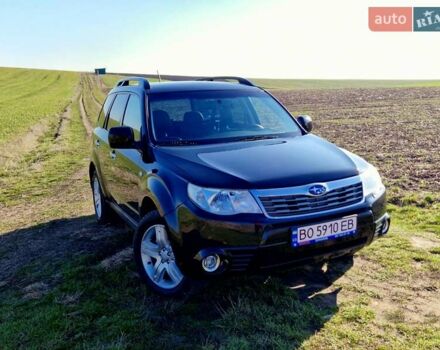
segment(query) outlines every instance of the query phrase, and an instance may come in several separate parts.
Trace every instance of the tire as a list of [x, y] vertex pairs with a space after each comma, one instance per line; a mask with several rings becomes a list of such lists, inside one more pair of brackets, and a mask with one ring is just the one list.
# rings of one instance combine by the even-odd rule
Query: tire
[[175, 250], [172, 245], [168, 237], [166, 224], [157, 211], [152, 211], [145, 216], [141, 221], [134, 236], [133, 246], [134, 252], [134, 258], [137, 266], [138, 272], [143, 282], [149, 286], [156, 293], [166, 296], [177, 296], [183, 293], [187, 288], [189, 284], [189, 279], [183, 273], [179, 267], [174, 255]]
[[91, 183], [93, 200], [96, 219], [98, 223], [103, 224], [109, 222], [111, 218], [111, 209], [104, 196], [100, 182], [96, 172], [94, 172], [91, 179]]

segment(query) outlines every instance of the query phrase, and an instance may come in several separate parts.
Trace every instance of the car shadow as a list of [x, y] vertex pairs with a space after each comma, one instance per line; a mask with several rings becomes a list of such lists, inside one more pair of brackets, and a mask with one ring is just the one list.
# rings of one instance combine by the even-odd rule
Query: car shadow
[[[296, 291], [299, 297], [304, 300], [306, 299], [310, 300], [316, 295], [332, 286], [334, 282], [344, 275], [354, 264], [353, 256], [345, 256], [320, 264], [305, 266], [279, 275], [285, 286]], [[329, 306], [335, 307], [337, 306], [335, 297], [340, 290], [339, 288], [337, 291], [325, 294], [320, 294], [320, 296], [328, 295], [328, 298], [322, 298], [325, 299], [329, 299], [325, 304]]]
[[[57, 286], [63, 283], [64, 278], [74, 278], [67, 283], [83, 289], [77, 293], [84, 293], [96, 303], [103, 303], [101, 312], [92, 317], [105, 317], [106, 303], [100, 296], [101, 291], [112, 296], [114, 302], [121, 306], [111, 311], [133, 315], [134, 320], [140, 312], [142, 320], [155, 330], [163, 329], [152, 345], [164, 347], [184, 348], [202, 344], [216, 349], [226, 342], [245, 341], [259, 348], [276, 348], [275, 344], [289, 344], [289, 348], [297, 348], [325, 325], [337, 311], [337, 298], [341, 288], [328, 288], [353, 266], [353, 258], [342, 258], [326, 263], [268, 275], [244, 275], [197, 283], [192, 291], [179, 298], [167, 298], [156, 295], [143, 285], [138, 276], [133, 262], [129, 259], [105, 273], [97, 272], [96, 266], [103, 260], [131, 246], [132, 232], [120, 221], [106, 225], [98, 225], [92, 215], [65, 219], [55, 220], [28, 228], [19, 229], [0, 235], [0, 295], [6, 296], [5, 289], [17, 289], [20, 293], [31, 284], [43, 280], [54, 294]], [[58, 277], [64, 266], [73, 264], [85, 270], [79, 277]], [[102, 284], [101, 288], [88, 290], [89, 283], [84, 283], [84, 278], [92, 279], [90, 285]], [[83, 300], [74, 307], [81, 311], [82, 303], [86, 304], [88, 300]], [[106, 279], [115, 279], [118, 284], [107, 284]], [[91, 261], [80, 260], [83, 256], [93, 257]]]
[[[35, 269], [39, 276], [46, 271], [53, 270], [62, 265], [73, 261], [79, 257], [96, 253], [98, 257], [110, 254], [131, 240], [131, 235], [127, 234], [128, 230], [124, 224], [115, 218], [113, 224], [99, 225], [93, 215], [53, 220], [26, 228], [19, 229], [0, 234], [0, 281], [7, 282], [11, 286], [22, 281], [24, 276], [23, 270], [28, 270], [27, 277], [32, 279], [32, 270]], [[30, 281], [23, 281], [25, 283]]]

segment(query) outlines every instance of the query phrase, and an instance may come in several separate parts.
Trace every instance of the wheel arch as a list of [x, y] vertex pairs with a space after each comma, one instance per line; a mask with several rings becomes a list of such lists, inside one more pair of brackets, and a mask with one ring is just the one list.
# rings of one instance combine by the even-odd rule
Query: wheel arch
[[141, 217], [147, 213], [152, 210], [157, 210], [162, 218], [163, 217], [170, 212], [174, 210], [175, 207], [173, 198], [169, 190], [165, 184], [163, 180], [155, 176], [153, 176], [147, 179], [147, 192], [142, 199], [141, 204], [141, 208], [140, 213]]
[[142, 200], [139, 213], [141, 219], [147, 214], [152, 211], [157, 210], [158, 212], [158, 208], [155, 202], [153, 199], [147, 196], [142, 199]]
[[92, 177], [94, 172], [96, 172], [96, 168], [93, 162], [90, 162], [89, 167], [89, 179], [91, 184], [92, 180]]

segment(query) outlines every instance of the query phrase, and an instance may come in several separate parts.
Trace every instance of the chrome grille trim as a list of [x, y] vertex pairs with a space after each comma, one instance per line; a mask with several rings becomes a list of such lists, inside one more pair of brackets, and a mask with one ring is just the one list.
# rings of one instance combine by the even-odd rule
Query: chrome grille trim
[[[300, 186], [285, 188], [257, 190], [252, 190], [251, 192], [266, 216], [272, 218], [285, 218], [294, 217], [322, 212], [323, 213], [330, 212], [336, 209], [345, 208], [349, 208], [364, 201], [362, 181], [358, 175], [350, 178], [322, 183], [312, 183]], [[314, 196], [309, 193], [309, 188], [317, 184], [325, 186], [328, 190], [324, 195], [318, 196]]]

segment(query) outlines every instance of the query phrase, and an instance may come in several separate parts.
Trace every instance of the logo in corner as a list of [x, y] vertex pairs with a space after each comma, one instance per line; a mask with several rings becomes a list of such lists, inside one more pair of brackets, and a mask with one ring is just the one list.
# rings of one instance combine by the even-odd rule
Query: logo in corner
[[440, 31], [440, 7], [414, 7], [413, 26], [413, 31]]
[[370, 30], [376, 32], [412, 32], [413, 7], [369, 7], [369, 22], [368, 22]]
[[368, 24], [371, 31], [378, 32], [433, 32], [440, 31], [440, 7], [368, 7]]
[[320, 196], [326, 193], [327, 191], [327, 190], [326, 186], [320, 184], [316, 184], [314, 185], [308, 189], [308, 191], [311, 195], [316, 196]]

